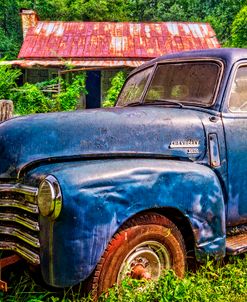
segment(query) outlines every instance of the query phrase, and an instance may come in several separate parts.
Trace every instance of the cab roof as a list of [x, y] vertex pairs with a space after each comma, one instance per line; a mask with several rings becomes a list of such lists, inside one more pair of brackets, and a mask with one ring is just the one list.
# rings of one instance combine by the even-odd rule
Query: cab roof
[[240, 60], [247, 59], [247, 48], [239, 49], [241, 48], [217, 48], [215, 49], [211, 49], [195, 50], [191, 51], [179, 52], [167, 55], [161, 56], [150, 61], [142, 65], [136, 69], [135, 68], [135, 72], [144, 68], [151, 66], [156, 63], [161, 62], [168, 60], [172, 60], [176, 61], [177, 60], [202, 58], [211, 59], [222, 60], [228, 66], [230, 66], [236, 62]]

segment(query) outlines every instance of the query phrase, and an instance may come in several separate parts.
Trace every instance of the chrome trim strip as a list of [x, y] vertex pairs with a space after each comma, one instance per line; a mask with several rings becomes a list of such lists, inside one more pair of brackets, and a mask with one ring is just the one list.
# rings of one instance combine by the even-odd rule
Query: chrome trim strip
[[38, 193], [38, 188], [27, 186], [19, 184], [0, 184], [0, 192], [13, 192], [20, 193], [31, 196], [36, 197]]
[[37, 214], [39, 213], [38, 206], [32, 203], [15, 200], [5, 199], [0, 199], [0, 207], [12, 207], [19, 208], [26, 211]]
[[22, 240], [27, 243], [36, 248], [38, 248], [40, 247], [40, 243], [38, 238], [36, 238], [33, 236], [27, 233], [25, 233], [18, 229], [13, 227], [8, 227], [0, 226], [0, 234], [8, 235], [16, 237]]
[[17, 214], [9, 213], [0, 213], [0, 221], [15, 222], [24, 226], [34, 231], [39, 231], [39, 225], [37, 221], [34, 221], [28, 218], [25, 218]]
[[0, 240], [0, 250], [8, 250], [13, 251], [17, 253], [25, 259], [33, 264], [37, 265], [40, 264], [40, 259], [39, 255], [22, 246], [17, 243], [13, 242], [1, 242]]

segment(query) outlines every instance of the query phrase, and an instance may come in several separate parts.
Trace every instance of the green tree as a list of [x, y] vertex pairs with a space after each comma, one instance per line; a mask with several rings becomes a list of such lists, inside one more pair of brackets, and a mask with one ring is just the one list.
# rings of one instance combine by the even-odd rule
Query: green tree
[[32, 6], [32, 7], [38, 14], [42, 21], [43, 20], [57, 20], [66, 21], [71, 20], [71, 18], [69, 8], [71, 4], [72, 0], [36, 0]]
[[34, 9], [38, 14], [42, 20], [51, 20], [74, 21], [122, 21], [127, 20], [126, 5], [126, 1], [122, 0], [35, 0], [37, 1], [29, 0], [21, 0], [22, 4], [24, 4], [24, 7]]
[[21, 44], [21, 27], [19, 13], [19, 8], [17, 0], [1, 0], [0, 5], [0, 56], [8, 58], [8, 59], [15, 58], [17, 54]]
[[214, 0], [138, 0], [128, 0], [129, 15], [131, 20], [140, 21], [186, 21], [209, 22], [216, 32], [217, 36], [221, 43], [225, 45], [229, 39], [233, 20], [246, 2], [246, 0], [220, 0], [222, 1]]
[[231, 34], [231, 32], [232, 24], [236, 16], [246, 2], [246, 0], [221, 0], [215, 6], [210, 9], [204, 20], [205, 21], [210, 23], [214, 29], [216, 33], [218, 38], [222, 45], [229, 46], [229, 41]]
[[190, 21], [204, 18], [206, 13], [206, 6], [204, 9], [204, 3], [208, 1], [196, 0], [176, 0], [178, 1], [170, 0], [128, 0], [128, 5], [130, 13], [130, 17], [137, 21]]
[[[0, 65], [0, 99], [12, 99], [13, 91], [13, 90], [17, 88], [16, 80], [20, 77], [21, 73], [22, 72], [18, 69], [12, 69], [10, 66], [6, 65]], [[0, 62], [1, 64], [1, 60]]]
[[232, 26], [231, 35], [231, 46], [238, 47], [243, 47], [241, 48], [247, 47], [247, 5], [245, 5], [240, 11], [235, 18]]
[[126, 7], [126, 1], [122, 0], [74, 0], [69, 7], [70, 11], [70, 15], [74, 20], [89, 21], [126, 21], [128, 18]]

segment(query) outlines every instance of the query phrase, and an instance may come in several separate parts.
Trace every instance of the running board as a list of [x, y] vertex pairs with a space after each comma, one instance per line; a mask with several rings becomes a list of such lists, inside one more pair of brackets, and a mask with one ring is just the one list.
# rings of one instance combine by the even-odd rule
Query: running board
[[229, 255], [236, 255], [242, 253], [247, 252], [247, 233], [242, 233], [244, 234], [240, 234], [233, 236], [227, 237], [226, 242], [226, 253]]

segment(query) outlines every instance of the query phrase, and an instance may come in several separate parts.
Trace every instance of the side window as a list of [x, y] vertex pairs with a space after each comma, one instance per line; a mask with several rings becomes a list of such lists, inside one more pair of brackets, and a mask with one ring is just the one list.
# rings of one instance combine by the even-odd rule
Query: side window
[[231, 111], [238, 112], [247, 112], [247, 66], [243, 66], [239, 68], [237, 72], [232, 86], [229, 103], [229, 108]]

